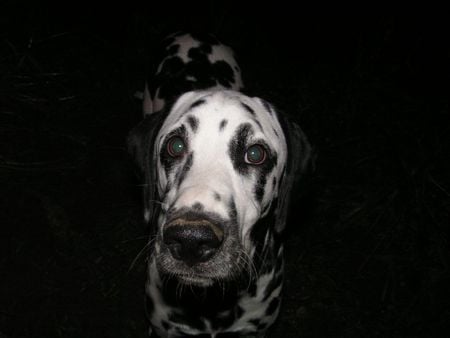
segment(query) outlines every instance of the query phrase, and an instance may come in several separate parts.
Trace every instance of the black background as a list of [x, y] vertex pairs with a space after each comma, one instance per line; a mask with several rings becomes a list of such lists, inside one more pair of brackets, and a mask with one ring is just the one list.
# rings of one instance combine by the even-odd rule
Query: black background
[[142, 225], [140, 191], [124, 143], [128, 130], [140, 120], [140, 101], [133, 95], [143, 87], [146, 65], [151, 62], [159, 41], [167, 34], [183, 28], [212, 32], [236, 50], [248, 91], [274, 103], [302, 126], [318, 153], [315, 175], [295, 190], [286, 241], [286, 283], [283, 308], [272, 337], [442, 337], [449, 334], [450, 310], [449, 237], [450, 203], [449, 132], [449, 67], [450, 61], [448, 13], [440, 8], [353, 8], [327, 7], [311, 9], [304, 5], [275, 3], [269, 5], [211, 1], [179, 4], [149, 2], [144, 6], [131, 3], [28, 2], [12, 1], [0, 4], [0, 337], [145, 337], [147, 326], [144, 310], [145, 255], [139, 253], [145, 248], [147, 229]]

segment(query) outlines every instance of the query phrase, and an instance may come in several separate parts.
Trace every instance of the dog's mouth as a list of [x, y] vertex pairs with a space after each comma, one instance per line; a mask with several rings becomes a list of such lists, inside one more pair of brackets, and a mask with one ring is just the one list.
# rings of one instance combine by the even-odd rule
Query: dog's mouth
[[190, 274], [179, 274], [175, 277], [179, 280], [178, 281], [182, 283], [190, 286], [207, 287], [211, 286], [214, 282], [214, 280], [210, 278], [206, 278], [201, 276]]
[[[174, 279], [178, 280], [182, 284], [194, 286], [209, 286], [216, 281], [228, 279], [231, 274], [229, 270], [223, 267], [230, 265], [221, 263], [222, 259], [218, 257], [211, 258], [209, 262], [198, 263], [194, 265], [187, 264], [181, 260], [175, 258], [166, 247], [156, 258], [156, 265], [163, 278]], [[217, 256], [226, 256], [223, 254], [218, 252]]]

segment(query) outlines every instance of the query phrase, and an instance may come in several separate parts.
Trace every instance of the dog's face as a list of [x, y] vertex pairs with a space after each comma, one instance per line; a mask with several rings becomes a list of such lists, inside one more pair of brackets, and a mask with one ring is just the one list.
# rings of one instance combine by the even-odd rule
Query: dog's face
[[[146, 176], [145, 217], [154, 227], [154, 249], [152, 257], [161, 273], [177, 277], [182, 283], [205, 286], [215, 281], [234, 279], [244, 270], [249, 270], [256, 246], [252, 241], [252, 233], [259, 221], [271, 211], [279, 218], [278, 228], [271, 231], [280, 231], [284, 225], [286, 197], [292, 184], [288, 176], [288, 168], [297, 165], [287, 163], [288, 150], [286, 130], [282, 128], [279, 118], [273, 108], [263, 100], [246, 96], [237, 91], [199, 91], [186, 93], [179, 98], [169, 113], [161, 114], [158, 119], [154, 117], [143, 123], [133, 132], [130, 143]], [[304, 149], [298, 149], [299, 152], [307, 152], [306, 142]]]

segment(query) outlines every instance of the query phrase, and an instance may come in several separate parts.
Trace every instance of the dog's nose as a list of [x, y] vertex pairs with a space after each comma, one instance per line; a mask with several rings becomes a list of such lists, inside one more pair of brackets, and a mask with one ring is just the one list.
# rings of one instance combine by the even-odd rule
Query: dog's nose
[[180, 260], [191, 266], [208, 260], [217, 252], [223, 241], [223, 231], [215, 225], [205, 220], [194, 221], [190, 220], [177, 220], [167, 225], [163, 235], [163, 239], [165, 244], [169, 249], [172, 255], [175, 259]]

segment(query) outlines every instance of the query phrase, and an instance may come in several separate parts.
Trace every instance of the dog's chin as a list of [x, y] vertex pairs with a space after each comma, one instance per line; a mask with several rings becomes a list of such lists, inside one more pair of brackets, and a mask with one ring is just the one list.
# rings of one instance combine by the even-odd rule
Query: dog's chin
[[[190, 286], [207, 287], [212, 285], [214, 281], [218, 276], [217, 272], [210, 271], [202, 267], [197, 266], [191, 267], [187, 267], [182, 263], [173, 259], [167, 255], [161, 255], [159, 261], [157, 258], [157, 268], [161, 276], [163, 276], [163, 279], [171, 280], [183, 285]], [[216, 278], [212, 278], [212, 276], [216, 276]]]

